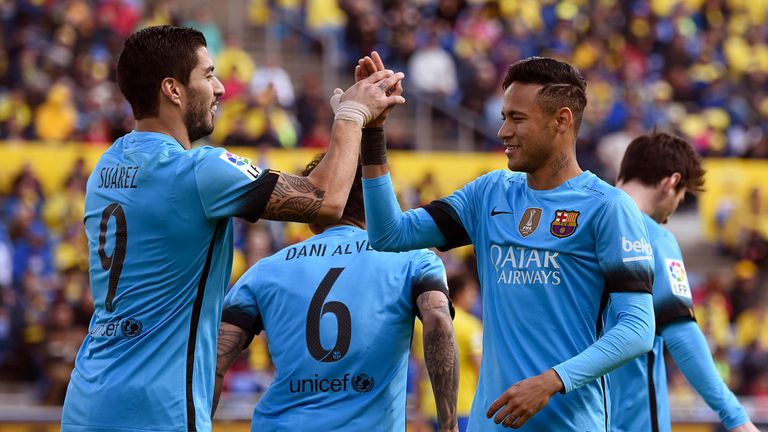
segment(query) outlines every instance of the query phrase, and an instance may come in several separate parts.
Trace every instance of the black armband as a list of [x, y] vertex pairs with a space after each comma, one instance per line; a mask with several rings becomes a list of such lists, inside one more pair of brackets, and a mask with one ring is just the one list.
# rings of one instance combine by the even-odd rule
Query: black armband
[[384, 129], [380, 127], [378, 128], [366, 128], [362, 129], [361, 154], [362, 162], [364, 166], [371, 165], [383, 165], [387, 163], [386, 141]]

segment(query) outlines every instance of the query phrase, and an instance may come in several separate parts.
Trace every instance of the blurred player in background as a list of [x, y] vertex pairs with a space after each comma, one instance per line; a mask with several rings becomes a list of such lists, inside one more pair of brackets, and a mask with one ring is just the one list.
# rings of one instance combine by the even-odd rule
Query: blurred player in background
[[[609, 416], [603, 375], [630, 359], [651, 349], [654, 327], [651, 293], [653, 258], [641, 213], [627, 195], [579, 168], [574, 148], [586, 100], [584, 77], [573, 66], [553, 59], [534, 57], [511, 64], [504, 79], [503, 124], [499, 132], [511, 172], [500, 170], [481, 176], [450, 196], [404, 213], [400, 211], [389, 174], [383, 133], [360, 148], [364, 166], [364, 194], [370, 241], [377, 250], [400, 251], [435, 246], [443, 250], [474, 243], [483, 305], [483, 351], [479, 382], [469, 421], [469, 431], [486, 431], [511, 427], [534, 431], [609, 430]], [[620, 312], [618, 324], [603, 334], [602, 315], [608, 302]], [[383, 69], [383, 65], [365, 59], [367, 73]]]
[[403, 77], [386, 70], [350, 88], [341, 99], [342, 115], [335, 118], [329, 154], [309, 177], [300, 177], [254, 167], [249, 160], [209, 146], [190, 150], [192, 142], [211, 133], [218, 101], [225, 89], [215, 76], [203, 34], [193, 29], [164, 26], [141, 29], [126, 40], [117, 65], [117, 84], [132, 107], [136, 129], [117, 140], [99, 159], [88, 181], [86, 193], [85, 222], [90, 253], [90, 284], [95, 304], [88, 334], [77, 356], [63, 409], [62, 430], [209, 431], [213, 395], [216, 339], [224, 294], [230, 275], [233, 251], [232, 216], [254, 221], [260, 218], [328, 223], [340, 218], [357, 166], [362, 126], [391, 104], [404, 101], [400, 96], [387, 96], [382, 88], [392, 86]]
[[[448, 287], [451, 300], [455, 310], [455, 316], [453, 322], [459, 356], [459, 384], [457, 403], [458, 426], [460, 432], [466, 431], [468, 423], [470, 410], [475, 393], [479, 374], [482, 350], [482, 322], [470, 313], [479, 295], [476, 281], [464, 273], [459, 273], [448, 278]], [[419, 372], [419, 378], [417, 394], [420, 412], [432, 421], [435, 432], [439, 430], [439, 424], [430, 381], [424, 373]], [[424, 327], [417, 321], [414, 330], [414, 337], [412, 353], [417, 357], [419, 366], [423, 366], [422, 346], [420, 342]]]
[[[457, 431], [456, 400], [458, 381], [458, 358], [443, 263], [432, 251], [421, 250], [400, 254], [377, 252], [370, 247], [366, 231], [362, 192], [362, 171], [360, 167], [341, 220], [337, 224], [311, 225], [314, 237], [286, 248], [260, 261], [243, 275], [226, 297], [219, 337], [215, 402], [220, 394], [224, 374], [255, 334], [265, 329], [276, 373], [275, 380], [254, 409], [251, 431], [401, 431], [405, 430], [406, 384], [409, 351], [415, 315], [422, 319], [425, 362], [433, 385], [440, 431]], [[304, 170], [306, 176], [318, 165], [319, 157]]]
[[[617, 185], [633, 199], [643, 213], [648, 228], [655, 259], [655, 277], [653, 285], [653, 299], [656, 321], [656, 335], [652, 350], [610, 373], [609, 381], [612, 404], [612, 430], [622, 432], [645, 431], [662, 432], [671, 430], [664, 352], [665, 346], [683, 374], [712, 409], [717, 412], [724, 426], [730, 431], [745, 432], [757, 430], [736, 398], [719, 376], [704, 336], [695, 321], [691, 292], [680, 249], [675, 237], [661, 226], [677, 208], [687, 192], [695, 193], [701, 191], [704, 183], [704, 171], [699, 157], [688, 142], [663, 132], [637, 137], [628, 147], [621, 164]], [[608, 325], [616, 318], [609, 312]]]

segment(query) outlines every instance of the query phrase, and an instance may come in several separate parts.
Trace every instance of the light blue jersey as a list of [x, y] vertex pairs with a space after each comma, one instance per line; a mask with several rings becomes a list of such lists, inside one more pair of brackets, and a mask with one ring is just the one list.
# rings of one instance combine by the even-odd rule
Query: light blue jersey
[[95, 307], [89, 330], [76, 359], [64, 405], [62, 431], [207, 431], [211, 429], [210, 415], [215, 371], [217, 335], [222, 303], [230, 273], [233, 250], [231, 216], [240, 216], [253, 221], [260, 216], [276, 183], [276, 174], [253, 167], [249, 161], [220, 149], [205, 147], [187, 151], [168, 135], [149, 132], [132, 132], [117, 140], [101, 157], [88, 180], [85, 207], [85, 224], [90, 254], [90, 281]]
[[447, 292], [443, 263], [433, 252], [422, 250], [403, 253], [376, 252], [370, 247], [366, 231], [350, 226], [337, 226], [260, 261], [241, 277], [225, 299], [223, 321], [239, 326], [253, 335], [263, 328], [266, 332], [270, 354], [276, 369], [275, 380], [253, 411], [252, 431], [405, 431], [406, 378], [409, 349], [416, 310], [416, 299], [421, 293], [432, 290]]
[[[425, 208], [445, 236], [447, 248], [470, 243], [474, 244], [482, 290], [483, 320], [483, 355], [478, 387], [470, 416], [469, 431], [507, 430], [486, 417], [487, 408], [513, 383], [539, 374], [576, 356], [595, 342], [602, 332], [602, 316], [610, 293], [632, 292], [649, 293], [651, 288], [653, 256], [640, 211], [625, 193], [610, 186], [587, 171], [552, 190], [535, 190], [528, 187], [526, 174], [506, 171], [494, 171], [475, 180], [445, 199], [434, 202]], [[604, 431], [608, 429], [607, 396], [603, 380], [591, 380], [579, 387], [557, 369], [565, 385], [565, 394], [556, 394], [542, 410], [531, 418], [520, 430], [533, 431]]]
[[[609, 375], [610, 391], [613, 408], [612, 430], [619, 432], [650, 431], [657, 432], [671, 432], [671, 425], [664, 354], [665, 344], [674, 343], [670, 348], [673, 358], [689, 380], [711, 406], [717, 411], [729, 429], [748, 421], [743, 409], [718, 376], [710, 359], [709, 349], [695, 324], [692, 296], [680, 248], [674, 236], [648, 216], [644, 214], [655, 256], [655, 274], [653, 292], [657, 334], [651, 351], [634, 359]], [[686, 364], [689, 357], [707, 357], [691, 367]], [[616, 317], [608, 313], [607, 325], [611, 327]], [[675, 344], [675, 339], [680, 339], [680, 343]]]

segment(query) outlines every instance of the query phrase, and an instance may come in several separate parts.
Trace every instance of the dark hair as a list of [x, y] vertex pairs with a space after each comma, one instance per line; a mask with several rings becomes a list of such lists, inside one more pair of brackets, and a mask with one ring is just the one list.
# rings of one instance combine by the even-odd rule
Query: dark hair
[[649, 135], [642, 135], [633, 140], [628, 147], [623, 158], [617, 180], [627, 182], [635, 179], [646, 185], [651, 186], [658, 184], [661, 180], [676, 172], [681, 175], [681, 180], [676, 187], [677, 192], [684, 188], [693, 193], [703, 191], [705, 169], [702, 168], [700, 157], [688, 142], [681, 138], [667, 133], [659, 133], [654, 131]]
[[573, 112], [575, 132], [579, 130], [584, 110], [587, 104], [586, 91], [586, 81], [582, 74], [573, 66], [567, 63], [544, 57], [529, 57], [529, 58], [517, 61], [508, 67], [503, 83], [504, 91], [514, 82], [519, 82], [525, 84], [537, 84], [542, 86], [538, 93], [537, 98], [540, 107], [545, 114], [552, 115], [560, 108], [567, 107]]
[[122, 93], [131, 105], [134, 116], [137, 120], [158, 115], [159, 109], [158, 93], [163, 79], [170, 77], [179, 81], [184, 85], [188, 84], [190, 75], [198, 61], [196, 52], [201, 47], [207, 47], [206, 39], [200, 31], [190, 28], [165, 25], [145, 28], [134, 33], [125, 42], [118, 59], [117, 70], [117, 83]]
[[[358, 164], [353, 183], [342, 215], [342, 219], [350, 219], [365, 223], [365, 215], [362, 186], [362, 163], [358, 159]], [[316, 155], [313, 159], [305, 168], [301, 174], [306, 177], [313, 171], [324, 157], [326, 153], [321, 153]]]

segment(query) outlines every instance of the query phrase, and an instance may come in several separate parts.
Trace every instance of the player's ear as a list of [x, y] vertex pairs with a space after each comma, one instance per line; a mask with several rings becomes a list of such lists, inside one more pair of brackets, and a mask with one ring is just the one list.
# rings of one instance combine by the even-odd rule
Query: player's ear
[[181, 84], [177, 80], [173, 78], [167, 77], [161, 83], [161, 91], [164, 97], [171, 103], [180, 107], [182, 105], [181, 101], [181, 97], [182, 93]]
[[556, 129], [558, 133], [565, 133], [573, 123], [573, 113], [570, 108], [566, 107], [561, 107], [557, 112], [555, 118], [555, 123]]
[[676, 189], [682, 179], [681, 173], [675, 172], [674, 173], [666, 177], [662, 180], [662, 184], [664, 192], [672, 191], [674, 193], [678, 192]]

